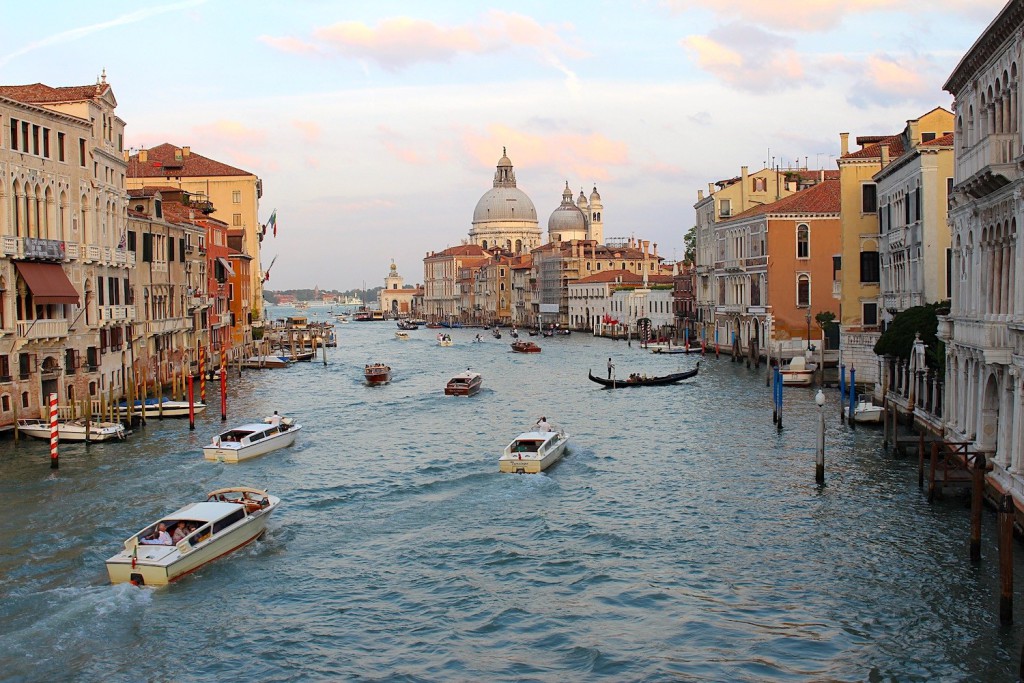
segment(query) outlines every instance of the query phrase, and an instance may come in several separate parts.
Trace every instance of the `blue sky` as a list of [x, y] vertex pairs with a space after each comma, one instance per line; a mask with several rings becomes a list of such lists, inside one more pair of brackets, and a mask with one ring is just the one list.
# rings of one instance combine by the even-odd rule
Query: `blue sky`
[[169, 142], [256, 173], [264, 180], [263, 220], [277, 208], [279, 236], [263, 242], [263, 263], [278, 255], [268, 288], [342, 288], [381, 284], [393, 258], [408, 283], [421, 282], [424, 253], [460, 243], [468, 234], [476, 201], [488, 190], [503, 145], [514, 165], [519, 186], [534, 200], [543, 232], [567, 180], [575, 193], [597, 186], [603, 198], [606, 237], [631, 236], [658, 242], [660, 255], [682, 257], [682, 236], [693, 224], [696, 193], [708, 183], [774, 162], [834, 168], [841, 131], [857, 135], [897, 133], [908, 120], [953, 100], [940, 89], [949, 73], [1004, 4], [1001, 0], [685, 0], [502, 3], [297, 0], [269, 3], [222, 0], [81, 3], [58, 0], [41, 5], [22, 2], [7, 8], [0, 30], [0, 83], [61, 86], [93, 83], [104, 67], [127, 126], [127, 144], [135, 149]]

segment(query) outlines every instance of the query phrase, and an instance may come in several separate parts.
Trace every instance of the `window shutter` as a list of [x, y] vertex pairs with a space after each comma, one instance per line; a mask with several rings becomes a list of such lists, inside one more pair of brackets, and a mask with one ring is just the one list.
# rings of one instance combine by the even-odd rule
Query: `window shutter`
[[143, 262], [152, 262], [152, 235], [149, 233], [143, 233], [143, 251], [142, 258]]

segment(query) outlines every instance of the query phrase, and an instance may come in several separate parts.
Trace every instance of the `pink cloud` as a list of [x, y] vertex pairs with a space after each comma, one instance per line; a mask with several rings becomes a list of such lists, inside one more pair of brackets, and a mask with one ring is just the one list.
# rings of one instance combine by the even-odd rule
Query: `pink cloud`
[[[876, 12], [898, 12], [916, 15], [920, 13], [923, 6], [919, 0], [773, 0], [734, 0], [724, 3], [719, 0], [662, 0], [665, 6], [676, 12], [683, 12], [694, 9], [703, 9], [714, 13], [724, 19], [748, 22], [771, 28], [789, 31], [823, 31], [835, 28], [849, 15]], [[993, 16], [1004, 4], [1004, 0], [931, 0], [926, 4], [928, 12], [934, 14], [951, 13], [976, 17]]]
[[467, 132], [463, 136], [463, 145], [467, 153], [482, 166], [493, 167], [500, 156], [499, 150], [504, 146], [516, 167], [531, 168], [546, 167], [567, 175], [586, 178], [593, 182], [606, 181], [611, 177], [609, 167], [624, 166], [630, 163], [628, 146], [623, 142], [610, 139], [600, 134], [554, 133], [542, 135], [516, 130], [505, 126], [493, 125], [484, 133]]
[[261, 41], [275, 49], [296, 54], [326, 54], [331, 52], [347, 57], [373, 62], [389, 70], [399, 70], [420, 63], [447, 63], [461, 56], [473, 56], [525, 47], [536, 53], [541, 60], [567, 72], [557, 55], [576, 58], [585, 56], [585, 52], [571, 44], [563, 35], [571, 33], [571, 25], [543, 26], [531, 17], [491, 9], [479, 22], [448, 26], [427, 20], [404, 17], [387, 18], [374, 26], [358, 21], [345, 21], [313, 29], [311, 40], [291, 37], [261, 37]]
[[736, 89], [757, 92], [776, 90], [786, 87], [795, 87], [805, 80], [805, 74], [799, 54], [792, 49], [777, 47], [785, 42], [770, 34], [750, 25], [733, 24], [712, 30], [707, 36], [696, 35], [685, 37], [679, 44], [692, 54], [698, 66]]
[[306, 142], [316, 142], [320, 140], [322, 132], [321, 126], [317, 123], [312, 121], [294, 120], [291, 123], [300, 133]]
[[250, 128], [238, 121], [226, 120], [219, 120], [211, 123], [198, 125], [193, 127], [193, 133], [199, 137], [233, 144], [250, 146], [255, 145], [264, 145], [269, 134], [266, 130]]
[[936, 84], [942, 82], [942, 74], [938, 66], [928, 59], [903, 56], [898, 58], [884, 54], [874, 54], [868, 56], [864, 61], [856, 64], [858, 74], [856, 82], [850, 90], [849, 101], [858, 106], [866, 106], [872, 104], [888, 105], [901, 102], [934, 103], [941, 94]]
[[406, 136], [385, 125], [378, 125], [377, 129], [380, 142], [391, 155], [404, 163], [415, 165], [422, 165], [431, 161], [421, 153], [422, 145], [417, 145]]
[[322, 54], [322, 49], [318, 46], [312, 43], [293, 37], [276, 37], [263, 35], [258, 38], [259, 41], [278, 51], [290, 54], [303, 55], [318, 55]]

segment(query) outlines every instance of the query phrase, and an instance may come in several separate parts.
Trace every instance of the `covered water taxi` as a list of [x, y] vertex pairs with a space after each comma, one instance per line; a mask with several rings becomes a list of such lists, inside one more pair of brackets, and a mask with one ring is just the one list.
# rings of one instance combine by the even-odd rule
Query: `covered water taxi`
[[252, 423], [239, 425], [216, 436], [211, 443], [203, 448], [204, 458], [208, 460], [234, 463], [290, 446], [294, 443], [298, 432], [302, 429], [302, 425], [294, 423], [291, 419], [272, 416], [262, 423]]
[[535, 430], [521, 433], [507, 445], [499, 459], [499, 472], [525, 474], [540, 473], [563, 457], [570, 436], [560, 428], [545, 427], [552, 431], [540, 431], [545, 428], [539, 427]]

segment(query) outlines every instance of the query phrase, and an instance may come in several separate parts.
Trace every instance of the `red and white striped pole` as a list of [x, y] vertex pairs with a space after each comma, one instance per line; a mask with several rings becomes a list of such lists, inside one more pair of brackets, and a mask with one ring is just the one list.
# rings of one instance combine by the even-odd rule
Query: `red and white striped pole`
[[190, 373], [187, 378], [188, 403], [189, 405], [189, 427], [190, 431], [195, 430], [195, 415], [194, 392], [194, 378]]
[[199, 364], [200, 386], [200, 402], [205, 405], [206, 402], [206, 378], [205, 355], [205, 347], [200, 346], [199, 351]]
[[220, 371], [221, 397], [221, 420], [226, 422], [227, 416], [227, 374], [226, 370], [223, 366]]
[[50, 393], [49, 398], [50, 445], [51, 469], [59, 469], [59, 464], [58, 447], [59, 439], [58, 418], [57, 397], [57, 393]]

